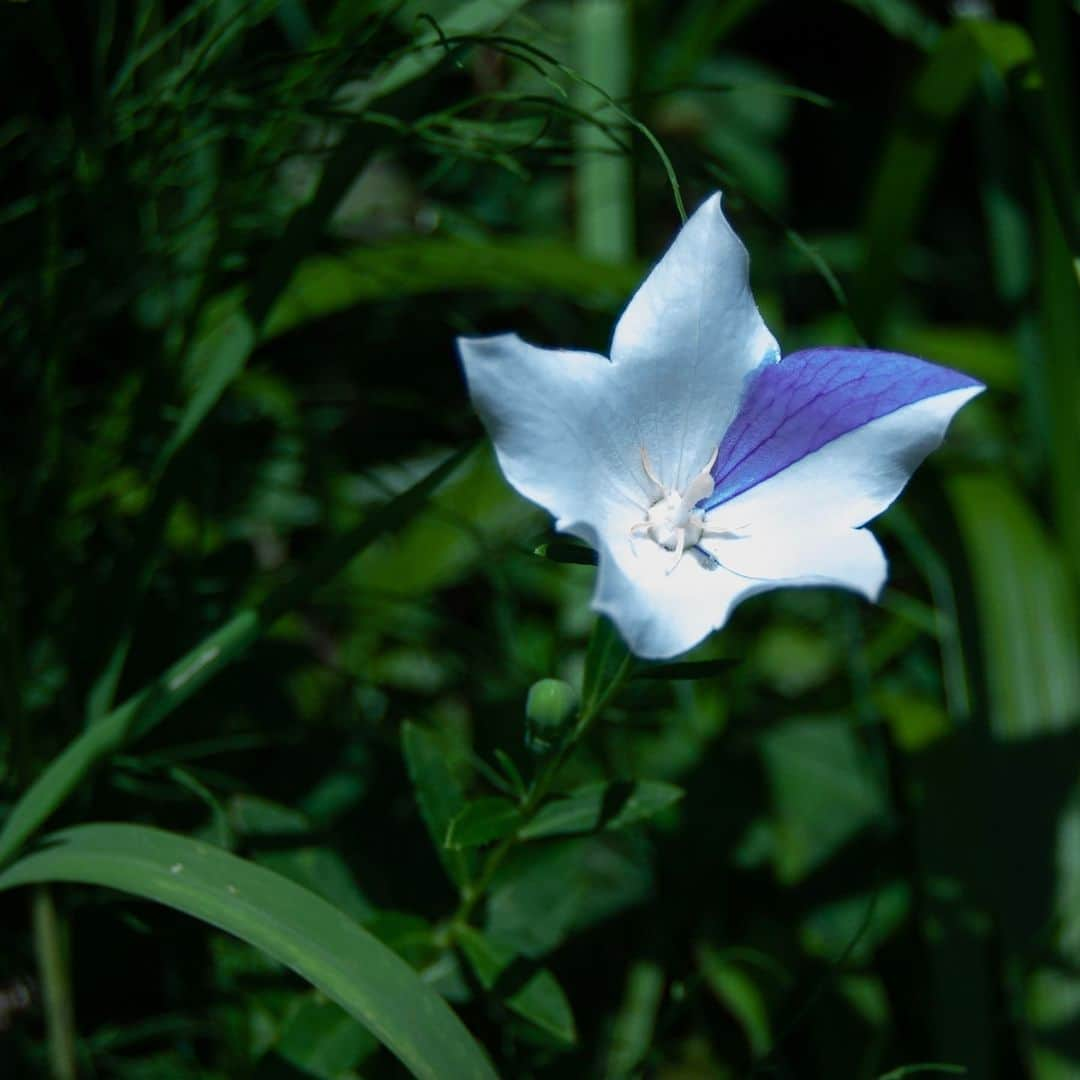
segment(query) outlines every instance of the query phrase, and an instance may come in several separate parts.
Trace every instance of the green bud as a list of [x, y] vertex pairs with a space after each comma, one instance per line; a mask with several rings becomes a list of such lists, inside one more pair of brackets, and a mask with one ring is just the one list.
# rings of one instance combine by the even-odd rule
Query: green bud
[[526, 705], [526, 744], [529, 750], [537, 754], [545, 754], [556, 748], [571, 728], [577, 708], [577, 695], [570, 685], [560, 679], [546, 678], [535, 682], [529, 690]]

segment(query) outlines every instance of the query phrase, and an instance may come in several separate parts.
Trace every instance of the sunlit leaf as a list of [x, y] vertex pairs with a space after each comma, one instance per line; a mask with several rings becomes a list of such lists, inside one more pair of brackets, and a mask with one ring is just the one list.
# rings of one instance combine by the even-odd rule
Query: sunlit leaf
[[605, 264], [579, 255], [569, 248], [533, 241], [492, 239], [482, 242], [437, 236], [349, 250], [339, 254], [313, 256], [302, 262], [268, 318], [266, 334], [276, 336], [317, 319], [362, 304], [448, 290], [484, 290], [556, 293], [604, 310], [617, 310], [638, 282], [640, 267]]

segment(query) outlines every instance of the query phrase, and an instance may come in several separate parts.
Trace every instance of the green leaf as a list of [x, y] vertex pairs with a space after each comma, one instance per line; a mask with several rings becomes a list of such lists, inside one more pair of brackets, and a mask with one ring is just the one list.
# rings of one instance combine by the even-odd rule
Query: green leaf
[[488, 898], [486, 931], [493, 940], [527, 956], [541, 956], [562, 943], [570, 934], [584, 929], [632, 905], [643, 901], [653, 888], [649, 847], [643, 838], [632, 832], [620, 831], [522, 846], [510, 855], [497, 874]]
[[407, 721], [402, 727], [402, 749], [421, 815], [437, 853], [450, 879], [459, 887], [468, 881], [471, 874], [470, 853], [449, 849], [445, 843], [450, 823], [464, 808], [466, 800], [457, 779], [448, 766], [445, 751], [435, 735], [413, 723]]
[[753, 1057], [758, 1058], [767, 1053], [772, 1044], [771, 1026], [764, 996], [756, 983], [746, 971], [722, 953], [709, 948], [702, 948], [698, 956], [699, 967], [707, 984], [717, 999], [734, 1017], [744, 1032]]
[[1016, 68], [1027, 65], [1035, 60], [1034, 46], [1027, 32], [1016, 24], [994, 19], [971, 18], [964, 21], [964, 27], [977, 43], [987, 57], [1002, 76], [1007, 76]]
[[304, 994], [295, 1001], [286, 1016], [275, 1049], [276, 1053], [298, 1069], [321, 1080], [336, 1080], [367, 1057], [378, 1045], [367, 1028], [354, 1019], [338, 1005], [319, 994]]
[[302, 836], [310, 832], [310, 822], [302, 812], [256, 795], [238, 794], [229, 799], [228, 814], [229, 825], [238, 833], [246, 837], [267, 837]]
[[606, 1080], [623, 1080], [630, 1075], [636, 1075], [635, 1071], [644, 1060], [653, 1042], [657, 1019], [663, 998], [665, 981], [663, 969], [657, 964], [646, 961], [637, 961], [627, 975], [625, 992], [612, 1028], [609, 1049], [603, 1075]]
[[923, 49], [931, 48], [940, 35], [940, 28], [937, 23], [922, 12], [912, 0], [845, 0], [849, 5], [859, 9], [897, 39], [909, 41]]
[[540, 544], [534, 550], [534, 554], [540, 557], [549, 559], [555, 562], [572, 565], [598, 565], [598, 555], [595, 550], [582, 544], [559, 540], [552, 540]]
[[496, 748], [493, 753], [509, 783], [511, 791], [520, 798], [524, 798], [527, 793], [527, 786], [516, 764], [510, 756], [503, 749]]
[[1080, 670], [1075, 661], [1080, 652], [1080, 639], [1074, 593], [1060, 554], [1024, 500], [1004, 479], [989, 475], [951, 476], [946, 484], [967, 554], [977, 603], [991, 727], [999, 738], [1025, 737], [1071, 725], [1080, 711]]
[[0, 890], [33, 883], [63, 881], [110, 887], [172, 907], [237, 936], [301, 975], [363, 1024], [417, 1076], [437, 1079], [448, 1076], [492, 1078], [496, 1075], [481, 1050], [446, 1003], [426, 985], [406, 963], [329, 903], [282, 877], [203, 842], [155, 829], [131, 825], [91, 824], [50, 835], [39, 847], [0, 874]]
[[577, 1037], [572, 1010], [564, 992], [555, 977], [546, 969], [535, 971], [527, 969], [516, 979], [514, 969], [515, 956], [512, 950], [498, 945], [472, 926], [462, 926], [455, 929], [455, 938], [484, 989], [498, 992], [505, 988], [505, 1004], [512, 1010], [566, 1045], [575, 1045]]
[[498, 797], [485, 797], [468, 803], [450, 823], [446, 833], [445, 845], [452, 850], [479, 846], [507, 836], [516, 831], [521, 822], [521, 815], [518, 806], [509, 800]]
[[774, 856], [777, 874], [783, 883], [797, 882], [809, 874], [859, 831], [882, 820], [886, 806], [883, 792], [849, 723], [844, 718], [814, 718], [791, 721], [765, 734], [761, 740], [761, 751], [773, 800], [775, 837]]
[[269, 314], [265, 334], [272, 337], [357, 305], [432, 293], [472, 290], [531, 293], [542, 292], [567, 297], [582, 305], [614, 312], [638, 283], [641, 267], [634, 265], [611, 265], [583, 257], [568, 247], [527, 240], [468, 240], [460, 238], [431, 237], [352, 249], [339, 254], [312, 256], [301, 263]]
[[[1077, 482], [1076, 462], [1080, 459], [1080, 426], [1077, 422], [1076, 403], [1080, 398], [1080, 375], [1075, 358], [1080, 354], [1080, 235], [1080, 226], [1073, 222], [1067, 230], [1044, 184], [1038, 184], [1036, 199], [1039, 241], [1041, 354], [1029, 366], [1028, 383], [1038, 413], [1050, 470], [1055, 519], [1061, 535], [1064, 555], [1071, 560], [1074, 583], [1080, 582], [1080, 486]], [[1074, 179], [1061, 180], [1073, 193], [1076, 189]]]
[[895, 881], [882, 885], [876, 892], [831, 899], [808, 912], [802, 922], [801, 937], [805, 950], [828, 961], [839, 963], [838, 958], [856, 965], [868, 964], [878, 948], [890, 938], [908, 916], [911, 905], [909, 888], [905, 882]]
[[403, 493], [374, 510], [355, 528], [327, 543], [301, 573], [272, 591], [258, 607], [240, 611], [152, 682], [70, 743], [45, 769], [11, 809], [0, 832], [0, 866], [8, 861], [97, 765], [138, 736], [152, 729], [215, 675], [244, 653], [278, 618], [306, 600], [317, 587], [337, 573], [379, 536], [401, 526], [425, 506], [432, 491], [454, 470], [472, 448], [464, 449], [454, 454]]
[[633, 662], [626, 646], [611, 620], [598, 615], [587, 650], [582, 685], [582, 699], [581, 716], [590, 716], [596, 713], [614, 693], [631, 671]]
[[379, 545], [349, 570], [349, 584], [351, 588], [384, 590], [386, 581], [393, 581], [396, 597], [429, 597], [435, 590], [463, 578], [482, 562], [489, 545], [516, 537], [536, 511], [510, 489], [500, 471], [489, 443], [485, 443], [432, 498], [430, 511], [417, 518], [399, 533], [392, 545]]
[[328, 848], [314, 847], [302, 847], [294, 849], [261, 851], [252, 856], [258, 863], [308, 889], [327, 900], [340, 910], [359, 922], [366, 923], [375, 914], [375, 908], [357, 885], [347, 864], [337, 852]]
[[609, 781], [584, 785], [565, 797], [556, 799], [542, 807], [532, 820], [520, 830], [519, 835], [524, 839], [622, 828], [653, 816], [676, 803], [683, 795], [683, 791], [674, 785], [657, 781], [638, 780], [634, 781]]
[[245, 315], [228, 304], [211, 306], [201, 324], [185, 366], [185, 380], [191, 390], [191, 395], [169, 439], [161, 451], [154, 472], [160, 475], [169, 461], [188, 441], [219, 400], [226, 389], [242, 371], [256, 343], [255, 327]]
[[[445, 41], [456, 36], [482, 34], [496, 28], [524, 4], [525, 0], [467, 0], [439, 21], [436, 29], [427, 21], [417, 23], [422, 29], [401, 58], [388, 63], [374, 73], [353, 107], [363, 108], [379, 98], [400, 89], [424, 75], [449, 54], [452, 46]], [[420, 15], [425, 10], [423, 4], [413, 4], [404, 14]]]

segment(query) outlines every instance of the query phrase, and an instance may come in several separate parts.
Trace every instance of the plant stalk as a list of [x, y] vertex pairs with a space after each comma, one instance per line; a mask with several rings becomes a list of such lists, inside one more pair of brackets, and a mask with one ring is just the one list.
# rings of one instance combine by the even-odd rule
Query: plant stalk
[[34, 887], [31, 899], [31, 911], [34, 940], [45, 1013], [50, 1070], [54, 1080], [75, 1080], [77, 1073], [77, 1043], [70, 973], [63, 923], [57, 911], [51, 889], [45, 885]]
[[[538, 771], [521, 806], [522, 826], [531, 821], [541, 806], [564, 763], [583, 740], [604, 708], [624, 682], [632, 669], [632, 657], [626, 652], [605, 690], [584, 706], [573, 729], [566, 739]], [[517, 831], [503, 838], [487, 857], [477, 878], [468, 886], [457, 909], [450, 921], [451, 927], [467, 924], [475, 909], [485, 895], [502, 863], [520, 842]]]

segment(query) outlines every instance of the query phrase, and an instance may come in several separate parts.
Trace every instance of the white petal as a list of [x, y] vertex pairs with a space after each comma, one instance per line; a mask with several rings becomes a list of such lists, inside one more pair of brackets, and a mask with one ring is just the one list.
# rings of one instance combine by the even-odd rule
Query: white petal
[[900, 493], [918, 464], [941, 442], [954, 413], [983, 388], [977, 386], [959, 389], [917, 401], [842, 435], [768, 479], [708, 512], [709, 526], [765, 535], [785, 529], [824, 534], [858, 527], [884, 511]]
[[686, 552], [674, 572], [668, 572], [675, 556], [649, 540], [639, 540], [632, 547], [621, 537], [610, 548], [602, 546], [593, 608], [612, 619], [632, 652], [647, 659], [666, 659], [687, 651], [725, 623], [734, 605], [748, 596], [776, 586], [772, 583], [745, 579], [716, 564], [706, 569], [702, 555], [694, 551]]
[[554, 514], [559, 530], [573, 533], [594, 544], [612, 512], [619, 507], [632, 520], [640, 520], [647, 504], [639, 449], [626, 422], [619, 419], [623, 405], [611, 389], [613, 369], [607, 358], [587, 352], [543, 349], [527, 344], [512, 333], [485, 338], [459, 338], [458, 343], [472, 400], [493, 441], [499, 463], [509, 482], [522, 494]]
[[746, 376], [762, 363], [779, 359], [778, 345], [761, 318], [749, 289], [747, 252], [726, 221], [721, 209], [721, 195], [715, 194], [696, 211], [632, 299], [616, 326], [611, 350], [623, 412], [633, 417], [633, 439], [647, 449], [663, 482], [681, 491], [688, 479], [702, 469], [735, 414]]
[[768, 587], [800, 585], [810, 586], [827, 585], [843, 587], [856, 591], [873, 601], [877, 599], [887, 575], [887, 563], [878, 542], [867, 529], [849, 529], [831, 533], [786, 528], [766, 531], [737, 539], [705, 539], [701, 544], [731, 572], [743, 576], [748, 581], [768, 582]]

